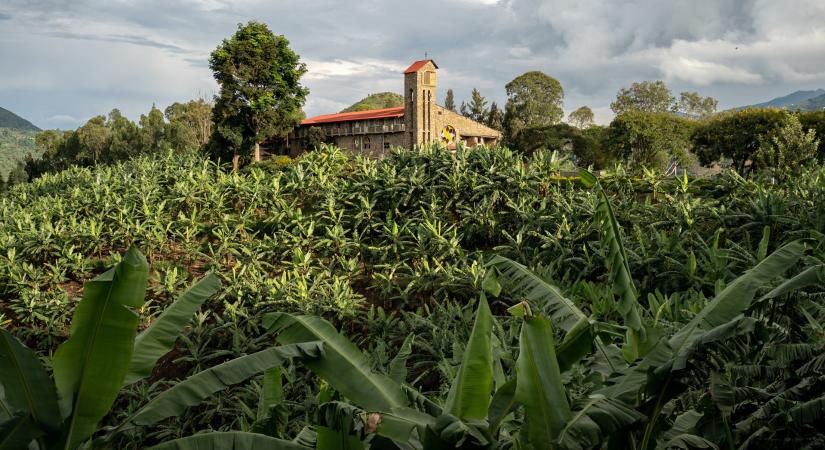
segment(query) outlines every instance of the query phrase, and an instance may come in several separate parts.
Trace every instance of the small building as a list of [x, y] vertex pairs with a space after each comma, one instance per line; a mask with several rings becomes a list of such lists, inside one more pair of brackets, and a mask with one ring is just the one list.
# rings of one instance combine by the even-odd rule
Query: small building
[[433, 60], [428, 59], [415, 62], [404, 71], [404, 106], [373, 110], [322, 115], [304, 119], [298, 128], [291, 133], [284, 143], [289, 154], [298, 154], [307, 148], [307, 135], [318, 132], [310, 127], [320, 128], [325, 141], [340, 148], [375, 156], [386, 154], [390, 148], [402, 146], [409, 148], [438, 142], [452, 149], [460, 142], [467, 146], [496, 144], [501, 138], [500, 132], [436, 104], [437, 74], [438, 67]]

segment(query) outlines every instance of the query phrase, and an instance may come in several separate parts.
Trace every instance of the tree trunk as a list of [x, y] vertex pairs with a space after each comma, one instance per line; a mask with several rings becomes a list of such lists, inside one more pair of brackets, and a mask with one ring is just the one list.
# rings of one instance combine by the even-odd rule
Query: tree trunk
[[233, 169], [234, 173], [239, 171], [240, 159], [240, 155], [236, 153], [234, 153], [232, 159]]
[[260, 145], [257, 141], [255, 144], [254, 155], [254, 161], [259, 162], [262, 160], [261, 154]]

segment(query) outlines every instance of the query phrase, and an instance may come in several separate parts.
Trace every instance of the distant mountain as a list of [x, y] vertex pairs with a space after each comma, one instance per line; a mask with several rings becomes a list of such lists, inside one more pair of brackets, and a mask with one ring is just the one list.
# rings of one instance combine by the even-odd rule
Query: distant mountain
[[391, 92], [382, 92], [380, 93], [371, 94], [358, 102], [341, 111], [342, 113], [347, 112], [363, 111], [377, 109], [381, 109], [395, 107], [399, 107], [404, 105], [404, 97], [398, 94]]
[[0, 107], [0, 128], [8, 128], [29, 131], [41, 131], [40, 129], [27, 120], [17, 115], [10, 111]]
[[799, 103], [798, 109], [804, 111], [819, 111], [825, 109], [825, 94], [819, 96], [805, 100]]
[[791, 110], [801, 110], [805, 111], [821, 109], [825, 104], [825, 89], [817, 89], [808, 91], [797, 91], [786, 96], [775, 98], [766, 102], [741, 107], [736, 109], [761, 108], [783, 108]]

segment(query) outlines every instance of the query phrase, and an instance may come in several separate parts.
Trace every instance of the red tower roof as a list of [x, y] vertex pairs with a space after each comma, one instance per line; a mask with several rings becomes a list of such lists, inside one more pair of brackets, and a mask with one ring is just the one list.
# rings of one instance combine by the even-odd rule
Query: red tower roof
[[405, 74], [413, 73], [417, 71], [427, 63], [430, 62], [434, 65], [437, 70], [439, 68], [438, 67], [434, 61], [430, 59], [426, 59], [424, 60], [420, 60], [415, 62], [404, 71], [404, 75]]
[[333, 114], [321, 115], [305, 119], [301, 123], [301, 125], [309, 125], [350, 121], [361, 120], [389, 118], [396, 118], [404, 116], [404, 106], [390, 108], [351, 112]]

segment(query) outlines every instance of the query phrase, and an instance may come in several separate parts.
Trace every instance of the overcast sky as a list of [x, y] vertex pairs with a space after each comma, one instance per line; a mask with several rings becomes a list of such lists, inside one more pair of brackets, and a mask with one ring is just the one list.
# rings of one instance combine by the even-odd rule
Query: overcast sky
[[220, 40], [234, 33], [238, 23], [254, 19], [267, 23], [274, 32], [285, 35], [310, 69], [303, 81], [311, 90], [305, 109], [308, 115], [336, 112], [372, 92], [402, 91], [401, 70], [427, 52], [440, 66], [438, 102], [451, 87], [460, 103], [475, 86], [490, 100], [504, 103], [504, 84], [527, 70], [541, 70], [558, 79], [564, 87], [566, 112], [586, 104], [595, 110], [598, 122], [607, 123], [612, 115], [608, 107], [618, 89], [635, 81], [663, 78], [675, 93], [689, 89], [718, 98], [722, 108], [759, 102], [797, 90], [825, 87], [825, 0], [300, 0], [225, 1], [221, 0], [62, 0], [0, 0], [0, 105], [19, 114], [43, 128], [75, 128], [90, 117], [117, 108], [135, 120], [154, 103], [162, 108], [173, 102], [213, 94], [217, 89], [207, 65], [208, 55]]

